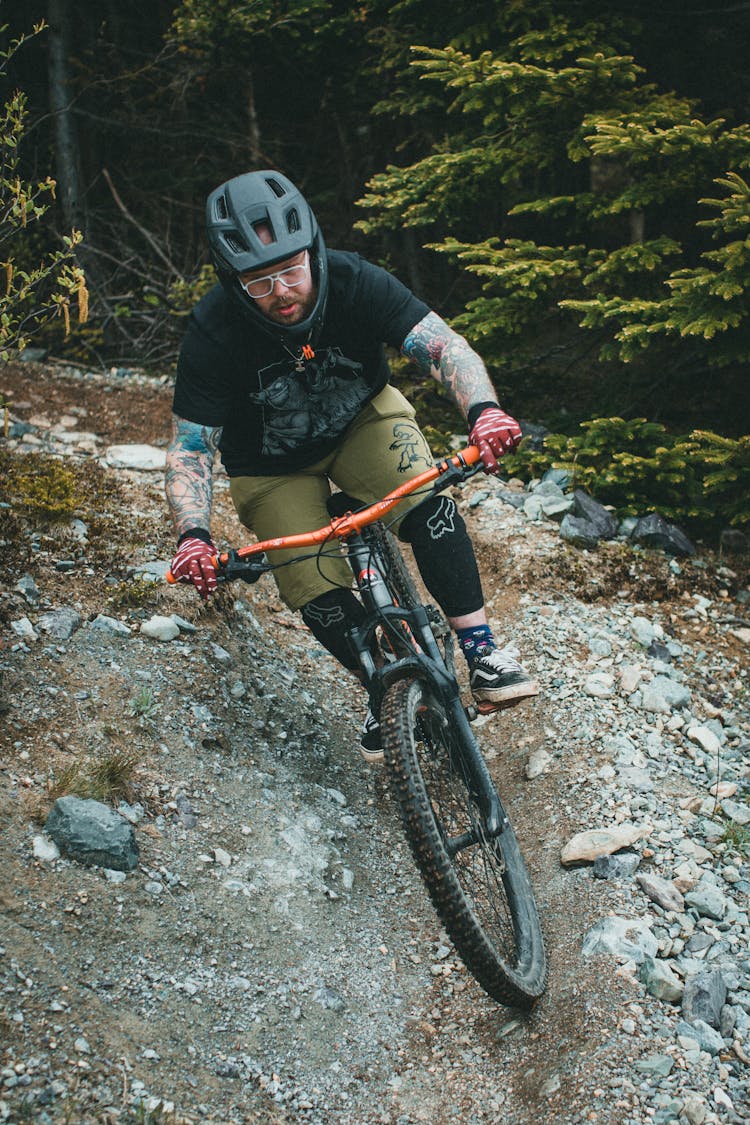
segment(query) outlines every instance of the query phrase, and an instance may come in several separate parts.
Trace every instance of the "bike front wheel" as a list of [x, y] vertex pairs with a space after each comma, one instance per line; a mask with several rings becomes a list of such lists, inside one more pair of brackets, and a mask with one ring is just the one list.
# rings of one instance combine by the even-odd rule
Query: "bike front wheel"
[[500, 833], [492, 838], [487, 831], [480, 804], [463, 767], [459, 741], [461, 737], [444, 705], [420, 679], [405, 679], [390, 686], [382, 700], [381, 719], [385, 756], [410, 847], [434, 906], [465, 965], [484, 990], [496, 1001], [528, 1010], [544, 991], [547, 973], [543, 939], [531, 884], [515, 834], [507, 818]]

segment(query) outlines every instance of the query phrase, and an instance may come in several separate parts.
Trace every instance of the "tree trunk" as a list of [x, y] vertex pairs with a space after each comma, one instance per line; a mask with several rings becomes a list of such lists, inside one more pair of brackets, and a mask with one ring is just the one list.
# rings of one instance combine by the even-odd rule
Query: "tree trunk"
[[84, 229], [84, 215], [79, 170], [80, 164], [78, 143], [72, 109], [72, 90], [68, 62], [71, 51], [71, 7], [70, 0], [48, 0], [49, 46], [48, 76], [50, 96], [50, 105], [54, 121], [55, 157], [58, 199], [65, 229]]
[[247, 104], [248, 126], [248, 139], [251, 167], [255, 168], [259, 166], [261, 161], [261, 153], [260, 149], [261, 139], [255, 97], [252, 71], [247, 73]]

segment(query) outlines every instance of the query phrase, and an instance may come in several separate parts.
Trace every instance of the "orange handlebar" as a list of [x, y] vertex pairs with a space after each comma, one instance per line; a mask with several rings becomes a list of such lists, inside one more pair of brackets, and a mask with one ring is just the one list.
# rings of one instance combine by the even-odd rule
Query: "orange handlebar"
[[[249, 545], [238, 549], [236, 555], [240, 558], [245, 558], [258, 554], [279, 549], [292, 549], [315, 546], [332, 538], [343, 539], [381, 518], [391, 510], [403, 499], [423, 486], [432, 482], [452, 468], [468, 468], [481, 459], [477, 446], [469, 447], [439, 462], [429, 469], [406, 482], [380, 500], [355, 513], [350, 512], [339, 518], [334, 518], [330, 524], [309, 532], [275, 538]], [[230, 557], [226, 552], [218, 556], [218, 565], [225, 565]]]
[[[381, 518], [396, 506], [401, 500], [425, 485], [431, 483], [452, 468], [468, 468], [481, 459], [477, 446], [469, 446], [459, 452], [439, 462], [429, 469], [406, 482], [380, 500], [355, 513], [350, 512], [341, 517], [333, 519], [330, 524], [309, 532], [275, 538], [239, 548], [236, 553], [240, 559], [283, 548], [291, 549], [315, 546], [332, 538], [343, 539]], [[223, 553], [213, 558], [214, 565], [220, 567], [229, 561], [229, 553]], [[170, 584], [176, 584], [179, 580], [168, 570], [165, 580]]]

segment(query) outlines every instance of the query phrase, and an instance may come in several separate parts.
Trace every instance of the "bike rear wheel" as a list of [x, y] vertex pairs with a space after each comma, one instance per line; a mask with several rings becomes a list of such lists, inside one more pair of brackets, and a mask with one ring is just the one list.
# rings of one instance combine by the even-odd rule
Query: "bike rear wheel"
[[530, 880], [514, 832], [507, 819], [499, 836], [489, 838], [478, 802], [460, 762], [459, 734], [444, 705], [421, 679], [405, 679], [390, 686], [382, 700], [381, 717], [385, 755], [410, 847], [434, 906], [465, 965], [485, 991], [496, 1001], [528, 1010], [544, 991], [547, 973], [543, 939]]

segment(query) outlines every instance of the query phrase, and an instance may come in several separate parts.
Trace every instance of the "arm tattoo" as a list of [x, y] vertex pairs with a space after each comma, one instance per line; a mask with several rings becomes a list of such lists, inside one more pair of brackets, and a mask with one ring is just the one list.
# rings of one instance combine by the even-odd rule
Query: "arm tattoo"
[[419, 370], [430, 375], [443, 386], [465, 417], [473, 404], [488, 401], [497, 401], [497, 397], [482, 360], [463, 337], [450, 328], [436, 313], [431, 312], [410, 331], [401, 348], [403, 354], [414, 361]]
[[208, 428], [173, 415], [172, 422], [172, 437], [167, 452], [165, 485], [167, 498], [178, 536], [190, 528], [199, 527], [210, 529], [210, 520], [212, 501], [212, 473], [214, 459], [223, 428]]

